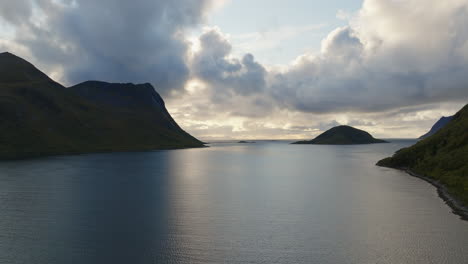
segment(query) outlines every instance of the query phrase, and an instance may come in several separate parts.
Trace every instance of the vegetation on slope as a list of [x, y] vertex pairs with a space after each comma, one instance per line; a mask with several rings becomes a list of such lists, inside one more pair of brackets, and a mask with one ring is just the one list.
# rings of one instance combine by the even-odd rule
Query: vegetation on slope
[[387, 143], [384, 140], [376, 139], [366, 131], [361, 130], [348, 126], [343, 125], [332, 128], [321, 134], [314, 139], [309, 141], [299, 141], [292, 144], [314, 144], [337, 145], [365, 144], [382, 143]]
[[452, 195], [461, 201], [464, 205], [468, 205], [468, 105], [458, 112], [448, 124], [433, 135], [420, 141], [413, 146], [397, 151], [393, 157], [384, 159], [378, 162], [377, 165], [382, 166], [403, 169], [408, 169], [416, 173], [433, 179], [438, 181], [445, 186]]

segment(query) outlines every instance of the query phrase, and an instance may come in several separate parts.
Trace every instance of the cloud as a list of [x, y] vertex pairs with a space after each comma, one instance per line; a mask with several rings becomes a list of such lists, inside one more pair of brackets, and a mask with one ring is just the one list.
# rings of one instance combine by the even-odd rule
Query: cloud
[[216, 89], [218, 98], [223, 95], [230, 96], [234, 94], [242, 95], [246, 96], [262, 92], [265, 87], [265, 79], [267, 72], [263, 66], [254, 60], [254, 56], [250, 54], [245, 54], [241, 59], [233, 58], [231, 53], [232, 51], [232, 46], [225, 35], [216, 28], [212, 28], [206, 30], [200, 37], [200, 50], [194, 54], [192, 64], [193, 74]]
[[1, 0], [0, 3], [1, 7], [0, 12], [0, 16], [5, 20], [12, 23], [16, 24], [20, 24], [23, 22], [22, 19], [31, 15], [32, 11], [32, 7], [30, 1], [26, 0], [8, 1], [10, 0]]
[[322, 23], [318, 24], [312, 24], [297, 26], [287, 26], [275, 27], [265, 30], [240, 34], [231, 36], [231, 38], [237, 50], [256, 53], [263, 52], [269, 52], [269, 57], [274, 56], [284, 48], [284, 43], [294, 41], [294, 40], [305, 36], [318, 35], [318, 31], [324, 28], [327, 24]]
[[[218, 1], [210, 0], [140, 0], [131, 2], [123, 0], [0, 0], [0, 26], [14, 32], [0, 37], [0, 48], [9, 50], [31, 61], [60, 81], [71, 84], [91, 79], [119, 82], [151, 82], [164, 94], [172, 114], [189, 131], [198, 136], [217, 137], [230, 134], [234, 137], [274, 137], [309, 138], [335, 124], [349, 124], [365, 129], [378, 136], [419, 136], [441, 115], [451, 115], [468, 100], [468, 2], [464, 0], [429, 1], [425, 0], [365, 0], [359, 11], [347, 13], [340, 11], [337, 16], [348, 21], [348, 25], [337, 28], [324, 37], [319, 52], [302, 54], [289, 64], [280, 67], [263, 64], [254, 55], [264, 49], [274, 49], [302, 34], [312, 34], [320, 25], [307, 25], [302, 28], [280, 28], [275, 31], [234, 36], [234, 41], [217, 27], [206, 28], [198, 39], [189, 41], [187, 31], [201, 24], [208, 11], [216, 8]], [[238, 55], [238, 49], [252, 53]], [[239, 48], [231, 43], [241, 43]]]
[[443, 102], [462, 102], [468, 99], [468, 40], [468, 3], [464, 0], [451, 0], [447, 2], [430, 4], [423, 0], [398, 1], [376, 0], [366, 0], [358, 13], [350, 19], [349, 25], [335, 29], [322, 42], [321, 51], [317, 54], [302, 54], [290, 65], [278, 70], [262, 65], [254, 60], [252, 55], [248, 54], [242, 59], [235, 58], [228, 38], [217, 29], [205, 32], [200, 38], [201, 50], [195, 57], [193, 66], [196, 76], [225, 92], [230, 91], [247, 96], [262, 93], [264, 97], [271, 97], [279, 107], [293, 111], [317, 113], [368, 112], [381, 112], [403, 107], [432, 104]]
[[[423, 1], [412, 0], [413, 5], [407, 5], [400, 1], [386, 1], [374, 0], [365, 2], [362, 10], [349, 26], [337, 29], [329, 34], [322, 43], [321, 53], [315, 55], [305, 54], [298, 59], [295, 64], [285, 71], [274, 76], [273, 93], [276, 99], [286, 107], [308, 112], [344, 112], [348, 111], [367, 112], [388, 110], [406, 106], [453, 101], [462, 101], [468, 98], [468, 78], [465, 73], [468, 69], [468, 62], [463, 56], [466, 52], [468, 36], [466, 27], [468, 14], [466, 5], [456, 5], [440, 14], [414, 14], [410, 23], [407, 13], [412, 13], [408, 8], [418, 6], [417, 10], [433, 8]], [[451, 22], [448, 32], [432, 20]], [[431, 19], [414, 19], [421, 16], [430, 17]], [[413, 2], [420, 2], [416, 6]], [[439, 27], [433, 27], [435, 23]]]
[[[315, 129], [322, 131], [331, 125], [330, 120], [336, 120], [334, 124], [347, 124], [364, 128], [384, 136], [391, 131], [392, 136], [417, 135], [444, 113], [453, 113], [468, 100], [468, 25], [468, 3], [464, 0], [451, 0], [442, 2], [417, 0], [402, 1], [366, 0], [359, 11], [348, 16], [349, 24], [332, 31], [323, 39], [320, 52], [303, 54], [290, 64], [275, 68], [253, 60], [253, 55], [247, 55], [255, 65], [256, 71], [249, 68], [242, 58], [235, 56], [229, 37], [218, 29], [207, 30], [200, 38], [200, 50], [195, 54], [192, 66], [194, 76], [206, 83], [213, 95], [204, 103], [231, 114], [220, 119], [218, 124], [231, 117], [247, 117], [249, 122], [263, 123], [266, 128], [277, 127], [277, 133], [291, 133], [301, 127], [308, 128], [293, 136], [303, 136]], [[253, 104], [259, 97], [267, 103], [263, 112], [261, 104]], [[248, 112], [256, 114], [248, 116]], [[412, 116], [411, 120], [405, 117]]]
[[182, 89], [190, 74], [190, 70], [187, 65], [187, 54], [189, 47], [184, 35], [185, 30], [199, 24], [213, 1], [209, 0], [140, 0], [136, 1], [116, 0], [14, 0], [1, 0], [0, 17], [15, 29], [15, 37], [7, 45], [3, 44], [3, 49], [13, 49], [34, 62], [49, 72], [60, 72], [61, 81], [71, 84], [91, 79], [95, 79], [118, 82], [152, 82], [158, 90], [166, 94], [173, 90]]

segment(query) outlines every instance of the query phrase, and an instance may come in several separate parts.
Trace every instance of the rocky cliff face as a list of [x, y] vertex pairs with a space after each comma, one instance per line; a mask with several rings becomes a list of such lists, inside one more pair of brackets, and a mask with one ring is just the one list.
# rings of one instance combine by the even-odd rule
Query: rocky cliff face
[[154, 121], [165, 125], [169, 128], [183, 132], [182, 130], [166, 109], [164, 101], [151, 84], [147, 83], [143, 84], [121, 83], [111, 83], [96, 81], [88, 81], [71, 87], [69, 89], [78, 95], [98, 105], [102, 105], [104, 107], [113, 108], [114, 110], [138, 113], [153, 113]]

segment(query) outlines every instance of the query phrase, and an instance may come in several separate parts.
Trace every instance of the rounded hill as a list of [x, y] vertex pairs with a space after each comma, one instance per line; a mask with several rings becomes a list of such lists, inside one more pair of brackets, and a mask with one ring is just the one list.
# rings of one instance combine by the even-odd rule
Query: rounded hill
[[312, 140], [306, 141], [299, 141], [292, 144], [311, 144], [334, 145], [344, 145], [363, 144], [386, 143], [386, 141], [374, 138], [372, 135], [365, 131], [354, 128], [350, 126], [343, 125], [341, 126], [334, 127], [321, 134]]

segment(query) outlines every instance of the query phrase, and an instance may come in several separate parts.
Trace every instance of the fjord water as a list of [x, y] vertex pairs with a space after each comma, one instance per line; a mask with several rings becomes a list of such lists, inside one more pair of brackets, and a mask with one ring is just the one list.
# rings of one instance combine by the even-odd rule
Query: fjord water
[[423, 181], [395, 170], [373, 166], [376, 161], [415, 141], [393, 141], [389, 144], [341, 146], [290, 145], [285, 141], [250, 144], [216, 143], [209, 148], [135, 153], [117, 153], [64, 156], [18, 161], [5, 161], [0, 163], [0, 263], [264, 263], [465, 263], [468, 259], [468, 222], [460, 220], [438, 196], [435, 188]]

